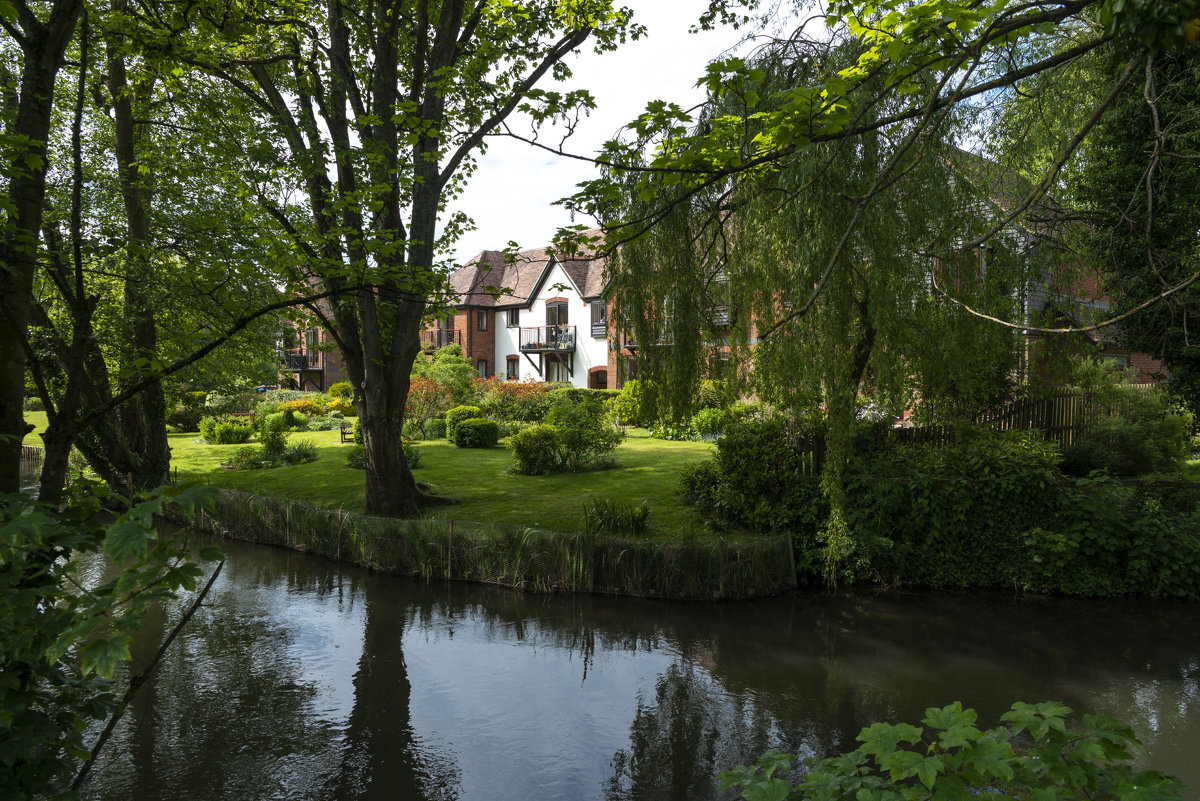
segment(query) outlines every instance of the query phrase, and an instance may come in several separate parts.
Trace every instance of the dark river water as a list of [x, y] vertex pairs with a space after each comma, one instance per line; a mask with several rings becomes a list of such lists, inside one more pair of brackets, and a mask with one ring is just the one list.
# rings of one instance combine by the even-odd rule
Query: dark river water
[[[1200, 606], [995, 597], [811, 593], [743, 603], [690, 604], [589, 597], [543, 597], [462, 584], [430, 584], [384, 576], [283, 550], [223, 542], [229, 561], [211, 594], [118, 727], [87, 787], [87, 799], [238, 799], [523, 799], [714, 799], [717, 774], [774, 746], [807, 756], [851, 749], [859, 729], [877, 720], [918, 722], [926, 707], [958, 700], [979, 710], [982, 725], [991, 727], [1014, 700], [1060, 700], [1080, 712], [1109, 712], [1132, 724], [1147, 748], [1144, 763], [1173, 773], [1200, 789]], [[147, 659], [179, 613], [176, 607], [153, 615], [134, 661]]]

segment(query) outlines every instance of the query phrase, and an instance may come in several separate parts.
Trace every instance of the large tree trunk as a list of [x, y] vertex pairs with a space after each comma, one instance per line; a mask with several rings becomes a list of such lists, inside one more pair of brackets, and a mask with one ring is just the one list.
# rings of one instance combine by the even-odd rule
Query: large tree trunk
[[11, 176], [8, 195], [14, 211], [8, 216], [9, 228], [0, 241], [0, 416], [0, 492], [16, 492], [20, 490], [19, 463], [21, 445], [26, 429], [22, 409], [26, 361], [24, 347], [32, 302], [32, 282], [37, 263], [38, 238], [44, 205], [46, 142], [49, 134], [55, 78], [83, 7], [80, 0], [55, 0], [47, 23], [41, 23], [28, 9], [19, 21], [26, 39], [21, 43], [23, 59], [18, 106], [14, 126], [3, 133], [26, 138], [26, 146], [15, 148], [7, 170]]
[[[152, 238], [149, 219], [152, 190], [148, 179], [139, 173], [138, 148], [149, 135], [146, 122], [135, 123], [134, 102], [153, 90], [149, 87], [132, 87], [128, 82], [124, 57], [120, 53], [120, 38], [111, 37], [108, 64], [114, 110], [115, 149], [128, 234], [124, 296], [124, 311], [129, 336], [122, 358], [122, 378], [119, 391], [138, 381], [147, 368], [158, 361], [157, 322], [149, 289], [153, 284], [153, 267], [150, 256]], [[166, 431], [166, 406], [161, 381], [156, 380], [121, 407], [119, 416], [124, 452], [132, 457], [128, 464], [115, 466], [130, 477], [135, 487], [148, 488], [160, 485], [168, 479], [170, 454]], [[127, 4], [121, 0], [115, 0], [113, 10], [124, 13]], [[143, 102], [139, 104], [144, 110], [150, 104]]]

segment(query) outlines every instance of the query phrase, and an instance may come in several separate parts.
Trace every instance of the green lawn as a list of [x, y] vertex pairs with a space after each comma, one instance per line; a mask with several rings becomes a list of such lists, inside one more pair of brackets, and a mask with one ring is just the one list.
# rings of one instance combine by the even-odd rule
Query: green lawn
[[[445, 441], [418, 442], [423, 458], [414, 475], [436, 492], [457, 499], [462, 503], [430, 510], [433, 515], [467, 521], [535, 525], [560, 532], [577, 530], [585, 499], [615, 499], [634, 503], [649, 500], [652, 510], [649, 520], [656, 537], [687, 538], [702, 531], [699, 518], [681, 503], [675, 488], [682, 465], [702, 460], [712, 451], [712, 444], [700, 442], [669, 442], [651, 439], [646, 431], [635, 428], [616, 453], [619, 468], [594, 472], [548, 476], [524, 476], [507, 473], [513, 459], [507, 448], [460, 449]], [[229, 471], [219, 465], [242, 445], [211, 446], [199, 441], [197, 434], [171, 434], [172, 466], [178, 468], [179, 481], [194, 480], [256, 493], [304, 500], [323, 507], [361, 511], [364, 504], [364, 472], [346, 467], [345, 456], [351, 445], [342, 445], [337, 431], [293, 433], [293, 440], [309, 440], [317, 445], [319, 460], [308, 464], [253, 471]]]
[[23, 444], [32, 445], [40, 447], [43, 445], [41, 434], [46, 429], [48, 422], [47, 416], [45, 412], [31, 412], [27, 411], [22, 414], [26, 422], [35, 426], [34, 430], [24, 436]]

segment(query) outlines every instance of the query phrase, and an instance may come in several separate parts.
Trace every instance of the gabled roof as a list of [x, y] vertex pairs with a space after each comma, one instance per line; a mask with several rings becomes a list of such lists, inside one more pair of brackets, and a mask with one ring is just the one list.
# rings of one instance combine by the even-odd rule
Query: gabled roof
[[[484, 250], [450, 275], [449, 282], [454, 305], [498, 309], [530, 306], [554, 265], [561, 266], [584, 300], [602, 296], [604, 284], [604, 258], [595, 256], [597, 249], [594, 245], [585, 245], [572, 254], [557, 252], [552, 256], [547, 247], [521, 251], [510, 257], [500, 251]], [[584, 232], [584, 236], [598, 236], [599, 230]]]
[[[953, 163], [970, 183], [986, 196], [1001, 213], [1008, 214], [1019, 208], [1036, 189], [1035, 184], [1017, 173], [988, 158], [961, 148], [955, 148]], [[1013, 220], [1013, 224], [1034, 236], [1055, 239], [1062, 236], [1062, 226], [1070, 220], [1070, 213], [1046, 194], [1041, 194]]]

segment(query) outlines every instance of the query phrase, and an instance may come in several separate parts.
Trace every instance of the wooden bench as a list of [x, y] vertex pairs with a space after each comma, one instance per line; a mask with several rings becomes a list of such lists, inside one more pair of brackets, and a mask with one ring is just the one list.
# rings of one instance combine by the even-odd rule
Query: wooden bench
[[348, 423], [341, 423], [339, 428], [341, 443], [351, 443], [354, 441], [353, 426]]

